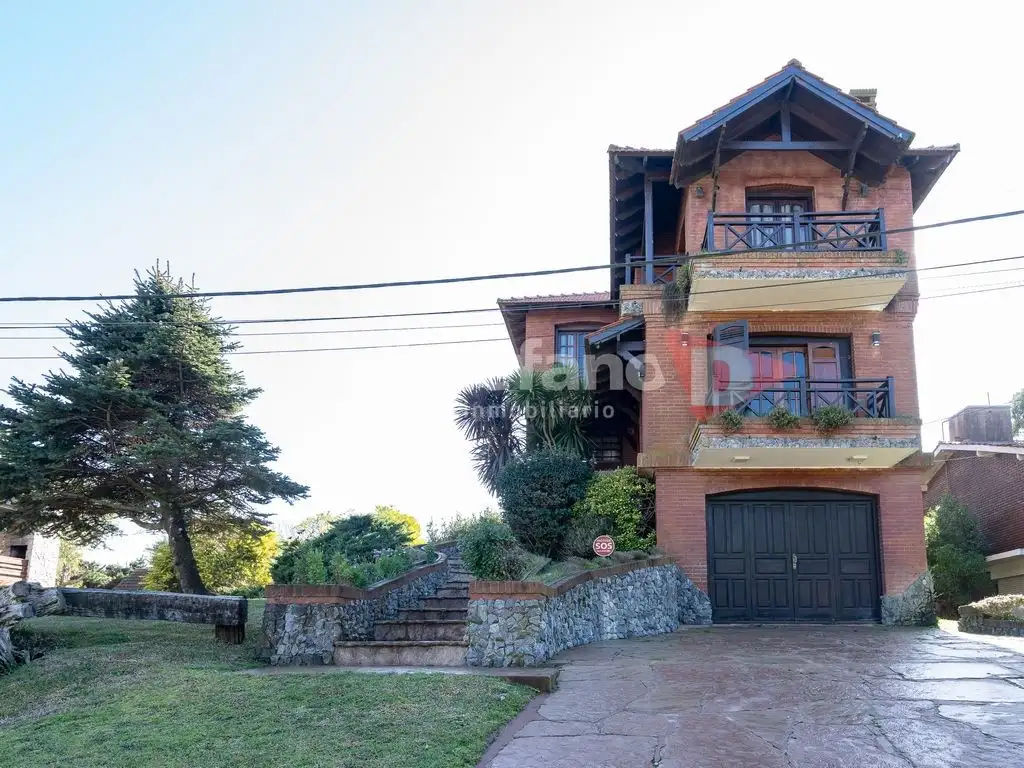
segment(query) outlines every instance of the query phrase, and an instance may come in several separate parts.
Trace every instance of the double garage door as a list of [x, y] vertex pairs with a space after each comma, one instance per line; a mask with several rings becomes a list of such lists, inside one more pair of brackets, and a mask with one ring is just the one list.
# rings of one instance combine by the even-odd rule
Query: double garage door
[[823, 492], [779, 491], [768, 493], [739, 493], [707, 497], [707, 514], [710, 594], [715, 622], [746, 621], [852, 621], [877, 619], [879, 597], [877, 515], [874, 501], [871, 497]]

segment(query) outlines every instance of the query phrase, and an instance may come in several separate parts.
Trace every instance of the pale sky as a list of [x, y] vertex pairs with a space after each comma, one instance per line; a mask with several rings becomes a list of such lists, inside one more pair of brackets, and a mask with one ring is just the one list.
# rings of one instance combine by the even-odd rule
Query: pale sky
[[[1018, 30], [980, 2], [959, 10], [954, 22], [927, 3], [816, 3], [810, 13], [766, 13], [764, 3], [658, 2], [491, 2], [193, 1], [0, 4], [0, 254], [4, 267], [0, 295], [130, 292], [132, 272], [165, 260], [206, 290], [250, 289], [435, 277], [608, 262], [607, 145], [611, 143], [672, 147], [677, 131], [795, 58], [839, 88], [877, 87], [879, 110], [917, 133], [916, 146], [960, 142], [963, 150], [917, 214], [917, 224], [1024, 207], [1024, 163], [1014, 144], [1020, 116]], [[248, 413], [282, 451], [279, 468], [312, 488], [308, 501], [270, 507], [282, 529], [313, 512], [392, 504], [424, 521], [477, 510], [492, 502], [470, 469], [468, 446], [452, 424], [452, 400], [464, 385], [512, 370], [516, 358], [506, 341], [463, 346], [237, 357], [234, 363], [265, 392]], [[969, 403], [1004, 402], [1024, 384], [1024, 360], [1012, 350], [1024, 289], [922, 301], [915, 329], [925, 449], [939, 440], [939, 420]], [[607, 288], [607, 272], [554, 277], [291, 297], [216, 299], [214, 312], [229, 319], [417, 311], [488, 306], [498, 297]], [[920, 267], [1024, 254], [1012, 239], [1023, 219], [919, 233], [915, 249]], [[244, 339], [249, 350], [505, 337], [503, 327], [259, 337]], [[500, 321], [497, 314], [244, 328], [247, 333]], [[922, 274], [922, 294], [1024, 280], [1024, 261], [1018, 271], [939, 278]], [[0, 323], [79, 317], [84, 304], [0, 305]], [[61, 342], [12, 338], [54, 333], [2, 331], [0, 356], [47, 355]], [[111, 542], [99, 559], [125, 561], [141, 553], [151, 538], [129, 534]], [[52, 362], [0, 360], [0, 379], [38, 380]]]

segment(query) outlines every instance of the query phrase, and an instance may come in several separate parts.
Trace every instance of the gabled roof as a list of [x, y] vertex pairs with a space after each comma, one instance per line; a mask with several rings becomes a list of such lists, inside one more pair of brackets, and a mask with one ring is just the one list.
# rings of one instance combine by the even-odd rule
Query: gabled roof
[[684, 186], [710, 172], [716, 155], [723, 164], [740, 153], [729, 145], [742, 140], [755, 140], [779, 134], [779, 113], [784, 108], [792, 124], [793, 141], [837, 143], [836, 147], [810, 150], [822, 159], [845, 170], [852, 146], [857, 156], [852, 175], [868, 183], [879, 183], [912, 141], [914, 134], [860, 99], [846, 93], [805, 69], [797, 60], [791, 60], [782, 69], [680, 132], [677, 139], [670, 180], [677, 186]]
[[517, 355], [520, 356], [526, 333], [526, 313], [532, 310], [559, 309], [570, 310], [585, 307], [615, 306], [609, 292], [587, 292], [506, 298], [497, 301], [511, 341]]

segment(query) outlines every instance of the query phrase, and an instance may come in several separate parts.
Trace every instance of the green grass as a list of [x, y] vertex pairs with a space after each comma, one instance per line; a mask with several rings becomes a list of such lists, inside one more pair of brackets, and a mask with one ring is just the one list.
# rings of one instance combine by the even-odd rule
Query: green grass
[[48, 617], [23, 623], [34, 634], [57, 642], [45, 656], [0, 679], [0, 764], [7, 766], [116, 767], [308, 766], [444, 768], [476, 765], [491, 735], [522, 709], [535, 692], [490, 677], [438, 675], [379, 675], [343, 672], [261, 676], [243, 672], [259, 665], [252, 659], [264, 601], [251, 601], [247, 643], [237, 647], [214, 643], [212, 627], [160, 622], [144, 622]]

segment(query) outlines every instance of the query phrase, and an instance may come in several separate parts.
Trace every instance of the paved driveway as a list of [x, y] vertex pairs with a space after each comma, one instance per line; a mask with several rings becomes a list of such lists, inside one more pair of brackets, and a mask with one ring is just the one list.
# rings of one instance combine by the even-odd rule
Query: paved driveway
[[827, 766], [925, 768], [953, 766], [1024, 766], [1024, 656], [1006, 648], [938, 630], [889, 630], [876, 626], [752, 628], [748, 627], [690, 628], [668, 636], [604, 643], [573, 649], [556, 659], [565, 662], [558, 689], [512, 727], [492, 749], [489, 768], [658, 768], [754, 766], [758, 768]]

